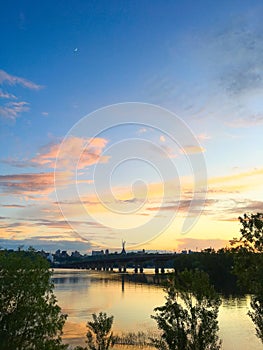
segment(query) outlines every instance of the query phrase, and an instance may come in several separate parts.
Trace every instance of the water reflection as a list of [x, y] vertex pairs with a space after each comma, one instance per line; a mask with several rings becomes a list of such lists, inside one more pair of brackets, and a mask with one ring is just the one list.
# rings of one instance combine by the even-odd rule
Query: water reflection
[[[152, 332], [156, 330], [156, 322], [149, 317], [153, 313], [153, 309], [157, 306], [163, 305], [165, 301], [162, 286], [153, 284], [163, 281], [161, 276], [138, 274], [129, 274], [125, 276], [121, 274], [115, 273], [78, 270], [56, 270], [53, 276], [53, 280], [55, 284], [55, 292], [57, 296], [59, 304], [68, 315], [65, 330], [64, 338], [66, 342], [76, 345], [84, 345], [86, 330], [85, 326], [92, 313], [102, 311], [114, 315], [114, 332], [136, 332], [140, 330]], [[248, 350], [246, 349], [257, 350], [262, 349], [262, 345], [255, 335], [254, 325], [247, 314], [249, 308], [250, 300], [249, 295], [241, 298], [232, 297], [224, 298], [221, 305], [219, 315], [220, 336], [223, 340], [223, 349], [228, 350]]]

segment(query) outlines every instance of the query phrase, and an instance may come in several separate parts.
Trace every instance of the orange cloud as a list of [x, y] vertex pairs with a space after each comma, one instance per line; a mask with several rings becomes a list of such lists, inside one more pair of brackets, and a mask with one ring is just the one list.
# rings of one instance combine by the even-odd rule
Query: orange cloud
[[[22, 160], [10, 159], [2, 160], [2, 163], [5, 163], [15, 167], [24, 168], [32, 167], [36, 168], [41, 167], [54, 169], [56, 167], [57, 170], [62, 171], [60, 170], [71, 172], [77, 169], [83, 169], [97, 163], [106, 163], [110, 157], [102, 155], [103, 150], [109, 141], [103, 138], [85, 138], [75, 137], [71, 136], [61, 142], [44, 146], [36, 156], [30, 159]], [[91, 184], [92, 180], [84, 180]]]
[[[22, 174], [4, 175], [0, 175], [0, 188], [2, 188], [4, 194], [11, 195], [23, 196], [28, 198], [37, 197], [35, 196], [45, 197], [54, 191], [54, 176], [53, 171], [49, 173], [32, 173]], [[58, 176], [58, 180], [56, 185], [61, 185], [65, 184], [68, 180], [68, 175], [61, 173]]]
[[217, 177], [213, 177], [209, 179], [209, 183], [211, 184], [215, 184], [227, 182], [240, 180], [247, 179], [250, 177], [255, 176], [262, 176], [263, 174], [263, 168], [257, 168], [259, 169], [254, 169], [250, 171], [238, 173], [239, 174], [234, 174], [221, 176]]
[[25, 168], [28, 167], [36, 167], [55, 168], [56, 165], [58, 169], [65, 169], [69, 170], [82, 169], [99, 162], [104, 163], [108, 161], [109, 157], [102, 155], [103, 150], [109, 141], [103, 138], [83, 138], [70, 136], [61, 142], [53, 144], [50, 144], [42, 148], [36, 156], [30, 159], [24, 160], [8, 159], [1, 162], [17, 167]]
[[218, 249], [228, 246], [229, 242], [228, 240], [218, 239], [205, 239], [185, 238], [180, 238], [176, 240], [177, 245], [176, 249], [179, 251], [186, 249], [189, 249], [193, 251], [197, 250], [199, 251], [203, 249], [211, 247], [211, 248]]
[[201, 147], [203, 146], [189, 145], [186, 145], [182, 147], [184, 148], [180, 151], [183, 154], [190, 154], [203, 153], [205, 152], [205, 148]]

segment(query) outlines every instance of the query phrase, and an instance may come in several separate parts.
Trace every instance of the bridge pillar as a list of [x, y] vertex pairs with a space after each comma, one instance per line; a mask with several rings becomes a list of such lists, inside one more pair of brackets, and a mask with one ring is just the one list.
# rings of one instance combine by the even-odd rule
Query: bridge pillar
[[159, 272], [159, 268], [157, 267], [155, 267], [155, 274], [158, 274]]
[[118, 269], [120, 273], [121, 271], [122, 273], [122, 267], [120, 265]]
[[135, 266], [134, 271], [136, 273], [138, 273], [138, 268], [139, 267]]
[[111, 266], [110, 269], [110, 271], [113, 271], [113, 266]]
[[161, 269], [161, 273], [164, 274], [165, 272], [165, 270], [163, 266]]
[[140, 269], [140, 273], [143, 273], [143, 266], [141, 266]]
[[123, 272], [126, 272], [126, 266], [123, 267]]

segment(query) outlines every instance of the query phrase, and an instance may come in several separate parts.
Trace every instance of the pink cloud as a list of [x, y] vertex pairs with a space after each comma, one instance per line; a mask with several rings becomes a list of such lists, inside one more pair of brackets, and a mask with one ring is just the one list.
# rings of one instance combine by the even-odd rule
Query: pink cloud
[[97, 163], [98, 162], [103, 162], [107, 161], [106, 157], [101, 157], [102, 152], [108, 141], [102, 138], [96, 138], [92, 139], [76, 137], [69, 137], [61, 143], [53, 145], [45, 152], [34, 158], [32, 161], [42, 165], [54, 167], [57, 161], [57, 168], [65, 168], [71, 169], [72, 167], [82, 169], [86, 167]]
[[76, 168], [79, 169], [83, 169], [98, 162], [103, 163], [108, 161], [109, 157], [102, 155], [103, 150], [109, 140], [102, 138], [92, 138], [94, 139], [75, 137], [69, 137], [60, 143], [50, 144], [42, 148], [36, 156], [30, 159], [21, 161], [22, 160], [10, 159], [4, 160], [1, 162], [17, 167], [41, 167], [52, 168], [63, 169], [71, 170]]
[[[4, 194], [11, 195], [23, 196], [27, 198], [32, 198], [37, 199], [34, 197], [45, 197], [54, 191], [54, 176], [53, 171], [49, 173], [41, 173], [33, 174], [35, 173], [20, 174], [4, 175], [0, 175], [0, 188], [2, 188]], [[58, 180], [56, 185], [62, 185], [68, 182], [68, 177], [62, 173], [58, 175]]]
[[211, 139], [211, 136], [210, 136], [205, 133], [200, 133], [202, 134], [197, 135], [198, 140], [201, 141], [205, 141]]
[[27, 79], [12, 75], [9, 74], [3, 70], [0, 70], [0, 85], [4, 84], [4, 83], [12, 86], [15, 85], [20, 85], [26, 88], [34, 90], [38, 90], [44, 87], [42, 86], [37, 84]]

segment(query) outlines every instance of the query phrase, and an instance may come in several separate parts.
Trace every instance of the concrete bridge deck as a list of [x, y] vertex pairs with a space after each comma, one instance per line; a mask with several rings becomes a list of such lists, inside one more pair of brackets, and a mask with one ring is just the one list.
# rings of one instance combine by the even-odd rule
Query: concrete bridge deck
[[92, 256], [87, 256], [77, 261], [71, 261], [60, 265], [61, 267], [74, 268], [88, 269], [97, 270], [113, 270], [113, 268], [118, 268], [120, 272], [125, 272], [128, 266], [134, 268], [135, 273], [139, 272], [143, 272], [144, 267], [149, 266], [155, 268], [155, 273], [164, 272], [165, 267], [174, 267], [175, 254], [166, 254], [134, 253], [128, 253], [126, 254], [108, 254]]

